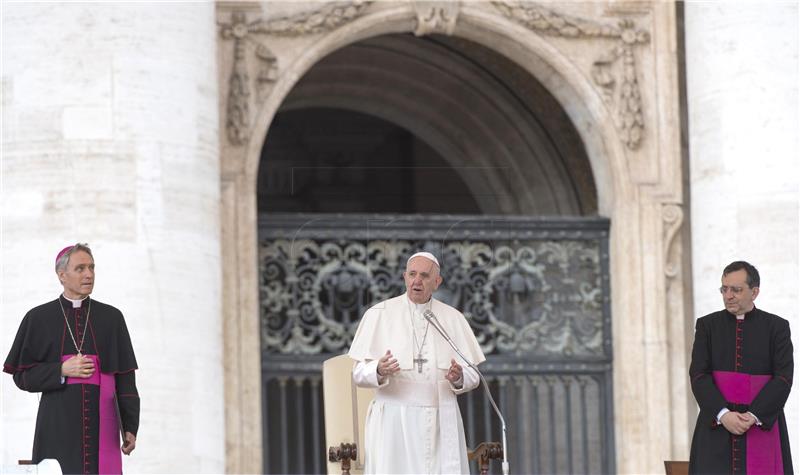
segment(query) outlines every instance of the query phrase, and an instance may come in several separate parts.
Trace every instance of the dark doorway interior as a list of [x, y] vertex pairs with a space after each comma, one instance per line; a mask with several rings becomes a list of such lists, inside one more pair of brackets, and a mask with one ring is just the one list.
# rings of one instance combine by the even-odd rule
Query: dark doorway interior
[[370, 115], [347, 110], [315, 107], [287, 111], [277, 114], [264, 147], [258, 185], [258, 204], [260, 212], [312, 212], [361, 213], [366, 212], [471, 214], [480, 212], [474, 196], [451, 166], [430, 146], [400, 126]]

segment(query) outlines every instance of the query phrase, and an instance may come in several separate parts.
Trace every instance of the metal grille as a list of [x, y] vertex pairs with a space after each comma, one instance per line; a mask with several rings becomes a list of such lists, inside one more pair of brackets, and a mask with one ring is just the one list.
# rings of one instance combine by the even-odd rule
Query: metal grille
[[[464, 312], [488, 359], [481, 367], [508, 422], [512, 471], [526, 473], [607, 473], [614, 472], [611, 347], [608, 266], [608, 220], [598, 218], [452, 217], [443, 216], [327, 215], [271, 214], [259, 222], [259, 249], [264, 422], [264, 467], [266, 473], [319, 473], [325, 470], [321, 390], [321, 361], [347, 351], [363, 311], [378, 302], [405, 292], [401, 274], [408, 256], [422, 248], [440, 256], [444, 283], [434, 296]], [[459, 398], [469, 446], [500, 438], [500, 428], [482, 392], [474, 391]]]

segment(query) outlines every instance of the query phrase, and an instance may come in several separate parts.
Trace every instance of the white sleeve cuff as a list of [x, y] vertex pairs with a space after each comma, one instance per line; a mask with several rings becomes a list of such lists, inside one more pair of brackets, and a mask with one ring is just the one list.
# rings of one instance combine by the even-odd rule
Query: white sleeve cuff
[[463, 372], [461, 378], [455, 382], [448, 381], [452, 390], [454, 391], [458, 391], [462, 389], [463, 389], [464, 381]]
[[460, 389], [456, 389], [451, 383], [451, 388], [455, 394], [462, 394], [467, 392], [477, 387], [480, 382], [479, 376], [476, 371], [468, 366], [464, 366], [462, 373], [462, 384]]
[[753, 413], [748, 411], [748, 415], [749, 413], [755, 419], [755, 423], [757, 426], [761, 426], [762, 424], [762, 423], [758, 417], [754, 414]]
[[365, 362], [359, 361], [353, 369], [352, 373], [355, 384], [360, 387], [377, 388], [385, 386], [389, 382], [387, 377], [382, 384], [378, 381], [377, 367], [379, 360], [370, 360], [372, 361]]
[[717, 415], [716, 419], [718, 424], [721, 424], [721, 419], [726, 413], [730, 412], [728, 408], [722, 408]]

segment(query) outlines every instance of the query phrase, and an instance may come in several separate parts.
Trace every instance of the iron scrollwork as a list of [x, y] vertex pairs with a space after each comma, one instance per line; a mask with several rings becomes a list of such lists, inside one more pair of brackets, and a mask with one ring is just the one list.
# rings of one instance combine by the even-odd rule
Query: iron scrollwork
[[262, 234], [259, 250], [262, 348], [265, 353], [308, 354], [340, 353], [349, 347], [361, 316], [373, 304], [405, 292], [402, 274], [408, 256], [420, 249], [432, 250], [440, 256], [445, 280], [435, 297], [463, 311], [486, 353], [513, 356], [531, 355], [541, 359], [570, 357], [575, 358], [604, 359], [609, 356], [604, 342], [608, 327], [603, 284], [602, 239], [584, 234], [568, 237], [562, 231], [521, 238], [467, 238], [469, 233], [459, 237], [451, 228], [446, 233], [458, 239], [419, 239], [420, 233], [397, 230], [393, 236], [366, 236], [342, 238], [344, 232], [306, 233], [297, 238], [301, 223], [296, 229]]

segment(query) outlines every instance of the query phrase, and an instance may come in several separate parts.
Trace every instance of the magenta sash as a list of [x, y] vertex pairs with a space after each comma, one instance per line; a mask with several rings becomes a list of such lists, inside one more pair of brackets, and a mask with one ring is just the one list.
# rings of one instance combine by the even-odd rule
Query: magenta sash
[[[95, 370], [90, 378], [82, 378], [66, 377], [66, 384], [89, 384], [98, 385], [100, 389], [99, 406], [99, 437], [98, 460], [98, 470], [100, 474], [122, 474], [122, 468], [120, 442], [119, 437], [120, 431], [116, 416], [115, 399], [115, 375], [111, 373], [100, 373], [99, 361], [97, 355], [83, 355], [93, 361]], [[75, 355], [64, 355], [60, 358], [64, 361]]]
[[[780, 442], [779, 425], [777, 420], [770, 430], [766, 431], [756, 427], [752, 428], [746, 432], [746, 442], [747, 474], [768, 474], [783, 473], [782, 455]], [[712, 374], [714, 382], [727, 402], [739, 404], [750, 404], [766, 383], [772, 379], [772, 375], [751, 375], [737, 372], [715, 371]]]

